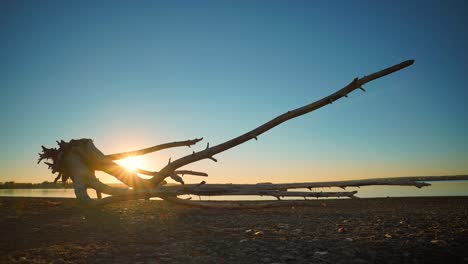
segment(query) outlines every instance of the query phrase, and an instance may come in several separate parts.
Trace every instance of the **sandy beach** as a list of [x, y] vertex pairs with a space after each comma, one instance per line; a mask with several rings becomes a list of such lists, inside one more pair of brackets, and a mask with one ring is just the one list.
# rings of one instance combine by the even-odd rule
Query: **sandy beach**
[[0, 254], [0, 263], [443, 263], [468, 263], [468, 197], [410, 198], [391, 198], [340, 200], [323, 200], [311, 201], [309, 206], [253, 210], [202, 209], [171, 204], [163, 201], [132, 201], [106, 206], [99, 209], [87, 209], [80, 207], [75, 199], [47, 198], [11, 198], [1, 197], [0, 202]]

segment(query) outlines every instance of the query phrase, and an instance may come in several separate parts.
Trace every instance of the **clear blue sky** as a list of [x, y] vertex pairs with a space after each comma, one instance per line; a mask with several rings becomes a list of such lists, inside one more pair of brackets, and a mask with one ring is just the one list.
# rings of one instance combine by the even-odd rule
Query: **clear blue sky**
[[[210, 174], [209, 182], [313, 181], [370, 177], [460, 174], [468, 174], [468, 117], [467, 113], [468, 53], [468, 3], [464, 1], [136, 1], [0, 1], [0, 114], [1, 126], [0, 181], [35, 182], [54, 179], [43, 165], [35, 165], [40, 145], [53, 146], [56, 139], [92, 138], [100, 149], [109, 153], [202, 136], [213, 145], [234, 137], [286, 111], [316, 100], [342, 87], [355, 77], [371, 73], [407, 59], [415, 59], [416, 63], [410, 68], [367, 84], [367, 93], [355, 92], [349, 97], [310, 114], [290, 121], [262, 135], [257, 142], [249, 142], [219, 155], [219, 162], [203, 161], [188, 168], [205, 170]], [[166, 163], [169, 156], [173, 159], [190, 152], [187, 148], [152, 154], [144, 159], [145, 168], [157, 170]], [[204, 148], [206, 140], [197, 148]], [[107, 182], [111, 178], [100, 176]]]

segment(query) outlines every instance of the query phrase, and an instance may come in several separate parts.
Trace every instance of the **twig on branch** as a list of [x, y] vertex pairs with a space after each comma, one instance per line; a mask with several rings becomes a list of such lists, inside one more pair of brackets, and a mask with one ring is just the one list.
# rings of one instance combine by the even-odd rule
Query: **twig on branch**
[[408, 60], [401, 63], [372, 74], [360, 78], [356, 78], [350, 83], [343, 88], [332, 94], [317, 101], [307, 105], [285, 113], [254, 129], [242, 135], [215, 146], [209, 147], [199, 152], [183, 157], [172, 162], [161, 169], [158, 175], [149, 180], [156, 186], [160, 184], [166, 177], [171, 176], [176, 169], [186, 165], [203, 159], [211, 158], [215, 155], [243, 143], [260, 135], [278, 125], [286, 121], [313, 111], [329, 104], [341, 98], [351, 92], [362, 87], [364, 84], [400, 70], [413, 64], [415, 60]]

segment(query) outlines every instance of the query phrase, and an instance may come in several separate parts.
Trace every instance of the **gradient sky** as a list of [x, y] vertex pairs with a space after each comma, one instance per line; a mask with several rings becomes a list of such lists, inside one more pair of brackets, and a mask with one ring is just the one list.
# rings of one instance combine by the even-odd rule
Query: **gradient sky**
[[[206, 138], [195, 150], [220, 143], [249, 130], [286, 111], [319, 99], [341, 88], [357, 76], [362, 76], [408, 59], [416, 59], [414, 66], [365, 85], [368, 93], [356, 91], [347, 98], [312, 113], [287, 122], [260, 136], [258, 141], [251, 141], [218, 155], [218, 163], [207, 160], [186, 167], [209, 172], [208, 182], [277, 182], [314, 181], [395, 176], [468, 174], [468, 117], [467, 112], [468, 87], [468, 3], [464, 1], [139, 1], [0, 1], [0, 126], [0, 181], [37, 182], [54, 179], [44, 165], [35, 165], [41, 145], [54, 146], [57, 139], [92, 138], [98, 148], [107, 153], [129, 150], [174, 141], [202, 137]], [[167, 163], [168, 157], [177, 158], [192, 151], [183, 148], [147, 155], [142, 161], [143, 168], [157, 170]], [[101, 179], [109, 182], [113, 178], [100, 174]], [[201, 180], [185, 176], [188, 182]]]

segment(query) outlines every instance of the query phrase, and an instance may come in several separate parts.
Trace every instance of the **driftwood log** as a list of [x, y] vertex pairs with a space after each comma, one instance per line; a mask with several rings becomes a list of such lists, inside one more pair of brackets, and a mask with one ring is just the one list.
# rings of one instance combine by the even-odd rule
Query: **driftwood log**
[[[237, 195], [255, 195], [276, 197], [279, 201], [282, 197], [344, 197], [355, 198], [356, 191], [348, 192], [313, 192], [311, 188], [328, 187], [355, 187], [373, 185], [394, 185], [422, 187], [429, 184], [410, 179], [374, 179], [354, 181], [303, 183], [271, 184], [207, 184], [203, 181], [199, 184], [184, 184], [181, 175], [189, 175], [207, 177], [207, 173], [189, 170], [180, 170], [184, 166], [205, 159], [210, 159], [216, 162], [215, 155], [252, 139], [257, 140], [260, 135], [286, 121], [313, 111], [341, 99], [357, 89], [364, 91], [363, 85], [369, 82], [400, 70], [413, 64], [414, 60], [409, 60], [363, 77], [353, 79], [348, 85], [334, 93], [319, 100], [299, 108], [287, 112], [246, 133], [218, 145], [209, 147], [209, 142], [205, 149], [188, 155], [173, 161], [169, 160], [168, 164], [159, 171], [149, 171], [141, 169], [130, 171], [113, 161], [132, 156], [142, 155], [169, 148], [178, 147], [189, 147], [200, 142], [203, 138], [167, 143], [143, 149], [106, 155], [97, 148], [91, 139], [82, 139], [58, 142], [58, 148], [47, 148], [43, 146], [38, 162], [49, 159], [53, 162], [45, 162], [53, 172], [58, 174], [54, 181], [73, 181], [74, 190], [77, 198], [85, 204], [98, 205], [134, 199], [147, 199], [151, 197], [158, 197], [176, 203], [206, 207], [235, 208], [255, 208], [279, 206], [304, 203], [308, 201], [283, 201], [250, 203], [232, 202], [214, 202], [192, 201], [182, 199], [177, 196], [190, 194], [204, 196]], [[115, 177], [130, 188], [118, 188], [107, 185], [99, 181], [95, 175], [95, 171], [103, 171]], [[96, 189], [99, 199], [103, 193], [111, 196], [96, 200], [90, 198], [87, 192], [88, 188]], [[182, 184], [173, 186], [166, 185], [165, 179], [169, 177]], [[138, 174], [153, 176], [149, 179], [142, 178]], [[289, 191], [292, 189], [308, 189], [311, 191]]]

